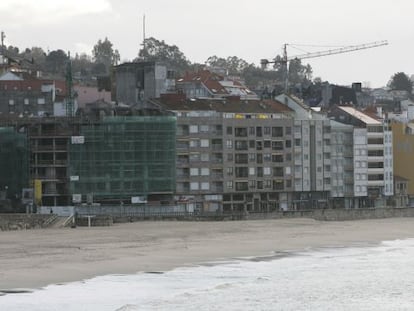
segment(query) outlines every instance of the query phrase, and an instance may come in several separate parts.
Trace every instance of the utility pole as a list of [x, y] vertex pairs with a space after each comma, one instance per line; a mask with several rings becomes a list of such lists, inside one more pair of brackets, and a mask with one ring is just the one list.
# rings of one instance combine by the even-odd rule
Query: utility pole
[[145, 25], [145, 13], [143, 16], [143, 41], [141, 45], [143, 46], [143, 59], [145, 62], [145, 54], [146, 48], [146, 44], [145, 39], [146, 41]]
[[5, 31], [1, 31], [1, 47], [4, 48], [4, 40], [6, 37], [5, 33], [3, 32]]
[[68, 52], [68, 58], [66, 68], [66, 87], [67, 91], [66, 106], [66, 116], [71, 117], [75, 116], [74, 115], [74, 99], [72, 71], [72, 66], [70, 56], [70, 52]]

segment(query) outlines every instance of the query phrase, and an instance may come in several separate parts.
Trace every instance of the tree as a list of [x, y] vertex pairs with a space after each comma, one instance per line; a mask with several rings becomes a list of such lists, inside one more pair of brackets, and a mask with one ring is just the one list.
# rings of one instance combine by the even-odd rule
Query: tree
[[145, 48], [140, 49], [138, 57], [136, 60], [144, 61], [152, 61], [161, 62], [165, 64], [169, 68], [176, 71], [180, 74], [184, 73], [185, 71], [189, 69], [191, 63], [176, 45], [169, 45], [162, 40], [162, 42], [152, 37], [145, 39], [144, 46]]
[[[88, 76], [91, 74], [92, 68], [94, 64], [91, 57], [85, 53], [81, 53], [83, 54], [75, 54], [75, 56], [72, 60], [72, 68], [74, 73], [79, 73], [83, 77]], [[106, 72], [106, 67], [105, 70]]]
[[231, 56], [227, 57], [227, 59], [219, 57], [215, 56], [211, 56], [207, 59], [205, 63], [207, 66], [214, 67], [218, 67], [223, 69], [226, 70], [229, 75], [241, 75], [243, 72], [249, 65], [246, 61], [236, 56]]
[[92, 53], [93, 59], [96, 65], [97, 64], [104, 64], [107, 72], [108, 73], [111, 65], [117, 65], [120, 60], [120, 55], [118, 51], [119, 50], [113, 49], [113, 44], [109, 41], [107, 37], [106, 36], [104, 41], [103, 42], [100, 38], [99, 40], [94, 46]]
[[403, 72], [398, 72], [391, 77], [391, 79], [388, 84], [391, 89], [396, 90], [404, 90], [411, 94], [412, 92], [413, 87], [413, 83], [407, 75]]
[[66, 69], [66, 63], [68, 59], [68, 57], [64, 51], [59, 49], [60, 50], [52, 51], [46, 56], [45, 63], [46, 69], [52, 73], [57, 74], [64, 74]]

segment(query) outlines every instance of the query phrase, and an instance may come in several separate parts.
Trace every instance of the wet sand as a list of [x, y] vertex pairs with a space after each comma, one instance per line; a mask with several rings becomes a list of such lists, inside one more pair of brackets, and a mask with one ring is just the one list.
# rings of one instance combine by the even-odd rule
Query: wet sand
[[374, 244], [387, 240], [414, 238], [414, 218], [389, 218], [383, 219], [336, 222], [322, 222], [309, 219], [293, 219], [225, 222], [142, 222], [119, 224], [109, 227], [43, 229], [22, 231], [0, 232], [0, 290], [23, 288], [38, 288], [51, 284], [78, 281], [100, 275], [113, 274], [130, 274], [140, 272], [155, 272], [169, 270], [177, 267], [201, 264], [219, 260], [226, 260], [240, 257], [261, 256], [279, 256], [285, 252], [324, 247], [361, 246]]

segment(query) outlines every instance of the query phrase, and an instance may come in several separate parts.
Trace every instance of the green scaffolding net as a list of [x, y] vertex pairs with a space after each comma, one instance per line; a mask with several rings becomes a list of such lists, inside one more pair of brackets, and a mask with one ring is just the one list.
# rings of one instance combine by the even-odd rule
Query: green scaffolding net
[[87, 195], [92, 194], [94, 199], [99, 200], [127, 199], [136, 196], [146, 196], [150, 194], [166, 194], [175, 192], [175, 144], [176, 118], [172, 116], [130, 116], [128, 117], [106, 117], [99, 123], [81, 126], [81, 135], [77, 141], [72, 140], [70, 148], [70, 171], [71, 181], [70, 186], [72, 194], [81, 195], [84, 202]]
[[28, 141], [26, 133], [19, 133], [12, 127], [0, 127], [0, 191], [5, 191], [8, 198], [16, 198], [20, 197], [22, 193], [22, 189], [28, 187], [29, 181], [29, 166], [28, 162], [29, 158], [28, 147]]

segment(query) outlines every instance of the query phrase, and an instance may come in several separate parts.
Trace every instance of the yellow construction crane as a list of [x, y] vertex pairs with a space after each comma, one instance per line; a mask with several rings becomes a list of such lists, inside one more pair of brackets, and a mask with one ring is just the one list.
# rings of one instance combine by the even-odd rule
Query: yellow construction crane
[[292, 60], [299, 59], [297, 60], [312, 58], [320, 57], [330, 55], [345, 53], [359, 50], [372, 48], [381, 46], [388, 45], [388, 43], [385, 39], [384, 41], [378, 41], [364, 44], [347, 46], [342, 47], [328, 50], [309, 53], [306, 53], [288, 57], [287, 53], [287, 49], [288, 45], [295, 46], [290, 44], [284, 44], [283, 51], [283, 57], [279, 59], [267, 60], [269, 59], [261, 59], [261, 65], [264, 70], [267, 65], [272, 63], [277, 64], [281, 64], [284, 72], [284, 84], [285, 92], [289, 91], [288, 90], [288, 82], [289, 77], [288, 70], [288, 62]]

